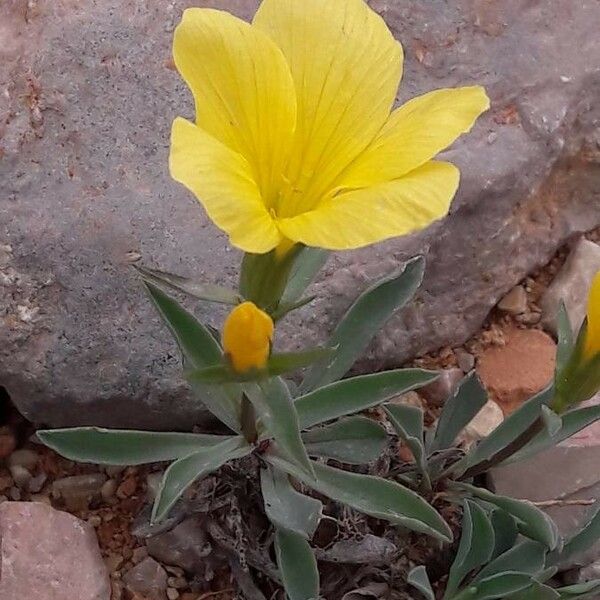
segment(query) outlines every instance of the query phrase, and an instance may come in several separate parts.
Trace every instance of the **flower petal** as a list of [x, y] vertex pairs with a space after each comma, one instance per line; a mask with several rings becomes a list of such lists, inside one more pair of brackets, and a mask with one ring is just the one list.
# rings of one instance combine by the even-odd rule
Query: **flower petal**
[[277, 206], [277, 214], [282, 217], [290, 217], [313, 208], [330, 189], [337, 176], [373, 139], [388, 117], [393, 103], [402, 72], [402, 48], [394, 38], [383, 20], [361, 0], [264, 0], [254, 18], [253, 25], [267, 33], [278, 44], [289, 64], [297, 93], [297, 126], [292, 155], [286, 173], [288, 185]]
[[296, 105], [294, 87], [289, 68], [281, 52], [269, 37], [259, 30], [226, 12], [209, 9], [192, 8], [186, 10], [175, 32], [173, 51], [176, 66], [194, 95], [196, 107], [196, 121], [199, 126], [231, 149], [245, 157], [252, 169], [254, 178], [260, 187], [265, 203], [272, 202], [280, 185], [282, 169], [293, 135]]
[[307, 245], [336, 250], [352, 249], [365, 246], [386, 239], [407, 234], [422, 229], [446, 214], [458, 186], [459, 170], [450, 163], [431, 161], [399, 179], [356, 191], [348, 192], [326, 200], [314, 210], [292, 218], [278, 220], [278, 226], [284, 236]]
[[470, 130], [478, 116], [489, 108], [489, 100], [483, 87], [473, 86], [450, 89], [440, 89], [415, 98], [394, 111], [379, 134], [365, 151], [340, 178], [339, 187], [344, 188], [359, 188], [398, 178], [427, 162], [452, 143], [462, 134]]
[[600, 353], [600, 271], [593, 278], [588, 295], [587, 314], [587, 328], [584, 348], [583, 352], [585, 359], [590, 359]]
[[231, 244], [247, 252], [262, 253], [270, 251], [281, 241], [281, 237], [268, 211], [263, 204], [260, 193], [247, 161], [241, 155], [236, 153], [192, 123], [182, 118], [178, 118], [173, 122], [169, 163], [171, 176], [194, 193], [203, 205], [208, 215], [215, 224], [229, 235]]

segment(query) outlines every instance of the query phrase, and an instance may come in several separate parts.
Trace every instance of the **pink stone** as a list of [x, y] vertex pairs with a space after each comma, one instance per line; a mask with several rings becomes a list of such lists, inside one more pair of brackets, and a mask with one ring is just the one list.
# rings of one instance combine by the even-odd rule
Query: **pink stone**
[[5, 600], [33, 599], [38, 600], [110, 600], [110, 588], [108, 574], [92, 527], [70, 514], [56, 510], [46, 504], [29, 502], [5, 502], [0, 505], [0, 599]]

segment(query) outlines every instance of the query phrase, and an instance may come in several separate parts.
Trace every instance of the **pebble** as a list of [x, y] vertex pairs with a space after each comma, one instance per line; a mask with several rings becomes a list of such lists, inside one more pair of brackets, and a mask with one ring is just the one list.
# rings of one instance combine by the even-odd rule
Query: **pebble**
[[167, 596], [168, 600], [177, 600], [179, 597], [179, 593], [177, 589], [171, 588], [167, 588]]
[[475, 359], [474, 355], [473, 355], [462, 348], [458, 348], [454, 350], [459, 368], [465, 373], [472, 371], [475, 366]]
[[450, 368], [441, 370], [438, 379], [420, 389], [420, 393], [432, 406], [442, 406], [449, 397], [453, 395], [464, 375], [462, 369], [456, 368]]
[[514, 316], [522, 314], [527, 311], [527, 294], [523, 286], [517, 285], [510, 290], [500, 301], [497, 306], [499, 310], [506, 313]]
[[161, 482], [163, 477], [164, 472], [151, 472], [153, 473], [148, 473], [146, 477], [147, 495], [149, 501], [153, 501], [156, 497]]
[[119, 475], [125, 470], [125, 466], [109, 465], [104, 467], [104, 469], [109, 478], [115, 478]]
[[95, 528], [99, 527], [102, 523], [102, 518], [98, 515], [91, 515], [87, 520], [87, 521], [91, 526]]
[[131, 496], [135, 493], [137, 486], [137, 481], [134, 476], [130, 476], [125, 479], [122, 482], [116, 489], [116, 495], [119, 499], [123, 499], [127, 498]]
[[52, 493], [55, 498], [62, 498], [66, 506], [70, 510], [82, 510], [87, 508], [91, 499], [99, 493], [106, 479], [106, 475], [98, 473], [92, 474], [66, 477], [54, 481], [52, 488]]
[[105, 562], [107, 566], [109, 573], [113, 573], [119, 570], [119, 569], [123, 564], [124, 560], [122, 556], [115, 554], [110, 554], [104, 558]]
[[10, 472], [13, 480], [16, 486], [21, 489], [26, 488], [28, 484], [32, 477], [31, 473], [24, 467], [19, 465], [15, 465], [9, 467]]
[[167, 582], [168, 586], [179, 590], [188, 587], [188, 583], [185, 577], [168, 577]]
[[117, 489], [117, 483], [115, 479], [108, 479], [102, 486], [100, 491], [102, 498], [106, 501], [110, 500], [114, 496]]
[[499, 405], [494, 400], [488, 400], [487, 402], [477, 414], [458, 436], [458, 440], [464, 444], [465, 449], [469, 449], [474, 443], [485, 438], [499, 425], [503, 422], [504, 418], [503, 412]]
[[9, 491], [9, 496], [10, 500], [14, 501], [18, 501], [21, 500], [21, 492], [18, 487], [11, 487]]
[[148, 556], [141, 562], [126, 573], [123, 577], [123, 581], [128, 590], [133, 593], [138, 593], [143, 595], [149, 600], [163, 600], [165, 594], [167, 589], [167, 575], [165, 570], [158, 562]]
[[[185, 571], [181, 567], [170, 565], [165, 565], [165, 569], [168, 570], [166, 571], [176, 577], [182, 577], [185, 575]], [[177, 586], [173, 586], [171, 587], [175, 587]]]
[[51, 501], [49, 497], [47, 495], [43, 494], [31, 494], [30, 497], [30, 501], [32, 502], [36, 502], [45, 504], [49, 506], [51, 506]]
[[7, 459], [8, 467], [17, 466], [23, 467], [31, 471], [36, 467], [39, 461], [39, 456], [35, 451], [28, 449], [17, 449]]
[[36, 476], [30, 479], [27, 486], [29, 492], [34, 493], [39, 493], [42, 489], [47, 480], [47, 474], [42, 472]]

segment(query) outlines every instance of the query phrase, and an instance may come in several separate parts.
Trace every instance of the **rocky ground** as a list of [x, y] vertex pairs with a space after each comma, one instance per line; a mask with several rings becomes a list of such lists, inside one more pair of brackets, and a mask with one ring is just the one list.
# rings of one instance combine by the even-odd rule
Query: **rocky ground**
[[[63, 596], [40, 596], [37, 587], [45, 574], [83, 600], [193, 600], [234, 598], [240, 586], [246, 599], [281, 598], [270, 576], [276, 578], [271, 557], [264, 550], [269, 541], [258, 495], [252, 485], [251, 464], [246, 472], [223, 468], [218, 477], [207, 478], [175, 509], [173, 518], [158, 530], [148, 526], [148, 507], [161, 475], [163, 465], [121, 468], [80, 465], [64, 459], [35, 442], [34, 427], [16, 412], [5, 395], [0, 401], [0, 512], [1, 564], [12, 564], [0, 576], [0, 597], [55, 599]], [[413, 364], [444, 370], [439, 381], [403, 400], [422, 404], [431, 423], [444, 400], [465, 373], [476, 367], [492, 398], [462, 436], [465, 445], [480, 439], [526, 398], [546, 385], [553, 373], [555, 345], [552, 335], [557, 296], [565, 297], [573, 320], [582, 319], [586, 282], [600, 267], [599, 229], [561, 249], [550, 263], [512, 289], [491, 313], [483, 329], [462, 347], [448, 348], [414, 360]], [[315, 541], [321, 563], [324, 589], [326, 598], [381, 598], [410, 562], [432, 559], [431, 549], [393, 534], [379, 524], [330, 506], [331, 519], [324, 520]], [[548, 504], [563, 532], [575, 528], [584, 509], [598, 494], [599, 428], [595, 426], [536, 462], [502, 469], [493, 476], [498, 491]], [[598, 547], [567, 576], [572, 580], [597, 574]], [[373, 468], [382, 473], [397, 461], [412, 461], [409, 450], [399, 446]], [[256, 587], [247, 573], [249, 567], [262, 591]], [[440, 570], [449, 556], [439, 556]], [[45, 564], [42, 557], [50, 555], [53, 562]]]

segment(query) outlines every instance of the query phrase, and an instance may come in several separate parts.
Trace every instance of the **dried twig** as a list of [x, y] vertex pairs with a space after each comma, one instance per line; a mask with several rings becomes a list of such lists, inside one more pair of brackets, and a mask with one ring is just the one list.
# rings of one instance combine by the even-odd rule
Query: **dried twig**
[[553, 499], [555, 500], [537, 501], [530, 502], [538, 507], [543, 508], [552, 507], [559, 506], [557, 507], [576, 506], [589, 506], [595, 504], [596, 500], [591, 499], [569, 500]]

